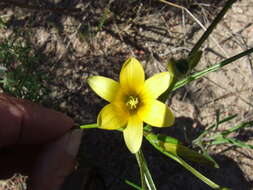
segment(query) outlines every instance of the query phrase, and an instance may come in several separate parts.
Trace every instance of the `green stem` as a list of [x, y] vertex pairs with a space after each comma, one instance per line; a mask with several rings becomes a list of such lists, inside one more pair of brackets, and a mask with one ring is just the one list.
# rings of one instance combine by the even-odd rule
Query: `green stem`
[[145, 158], [141, 150], [141, 149], [135, 154], [136, 156], [136, 157], [140, 170], [141, 178], [141, 182], [143, 190], [156, 190], [156, 188], [151, 175], [148, 168]]
[[125, 180], [125, 183], [134, 188], [138, 190], [142, 190], [142, 188], [132, 182], [128, 180]]
[[137, 162], [139, 166], [140, 172], [141, 182], [141, 186], [143, 190], [148, 190], [148, 188], [145, 181], [145, 177], [143, 167], [143, 163], [141, 157], [140, 150], [135, 154]]
[[199, 49], [206, 39], [207, 39], [214, 29], [224, 16], [228, 10], [232, 5], [232, 4], [236, 2], [236, 0], [228, 0], [223, 8], [220, 12], [216, 17], [209, 27], [207, 29], [202, 36], [194, 46], [189, 54], [189, 56], [191, 56], [195, 54]]
[[144, 156], [143, 152], [140, 150], [140, 155], [143, 162], [144, 170], [146, 179], [151, 190], [156, 190], [156, 188], [151, 175], [148, 168], [147, 163]]
[[81, 124], [80, 129], [85, 129], [94, 128], [98, 128], [98, 125], [95, 123], [91, 124], [88, 124], [82, 125]]
[[207, 73], [216, 71], [225, 66], [235, 61], [240, 58], [245, 56], [253, 52], [253, 48], [252, 48], [243, 52], [225, 60], [208, 68], [201, 71], [193, 74], [189, 76], [184, 79], [177, 82], [172, 91], [173, 91], [187, 84], [192, 81], [202, 77], [207, 74]]

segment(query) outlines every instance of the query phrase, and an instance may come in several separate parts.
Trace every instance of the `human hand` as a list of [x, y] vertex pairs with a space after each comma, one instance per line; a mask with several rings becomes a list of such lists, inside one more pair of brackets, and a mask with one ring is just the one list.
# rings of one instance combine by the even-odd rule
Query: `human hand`
[[6, 178], [11, 176], [15, 173], [21, 173], [29, 176], [28, 185], [28, 189], [37, 190], [55, 190], [59, 189], [65, 178], [67, 176], [73, 171], [75, 164], [75, 157], [78, 151], [82, 134], [80, 130], [74, 130], [70, 131], [74, 124], [73, 120], [61, 113], [48, 109], [42, 107], [29, 101], [8, 96], [4, 94], [0, 94], [0, 178]]

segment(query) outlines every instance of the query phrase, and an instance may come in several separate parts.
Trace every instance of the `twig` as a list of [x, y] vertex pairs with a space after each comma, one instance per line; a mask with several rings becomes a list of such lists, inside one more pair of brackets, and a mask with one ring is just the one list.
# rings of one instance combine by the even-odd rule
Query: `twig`
[[[239, 92], [235, 93], [237, 92], [232, 92], [232, 91], [225, 88], [220, 85], [214, 81], [208, 78], [209, 77], [203, 77], [208, 80], [214, 84], [219, 88], [227, 92], [228, 90], [229, 94], [234, 95], [240, 99], [241, 101], [250, 106], [253, 107], [253, 104], [243, 98], [238, 94], [237, 93]], [[242, 90], [239, 91], [242, 92]]]
[[[159, 1], [169, 5], [173, 6], [177, 8], [179, 8], [187, 12], [197, 23], [204, 31], [207, 31], [207, 29], [193, 14], [186, 8], [182, 6], [178, 5], [174, 3], [169, 2], [165, 0], [159, 0]], [[211, 37], [211, 38], [217, 46], [224, 54], [226, 57], [230, 57], [229, 56], [226, 52], [220, 45], [219, 43], [215, 38]]]

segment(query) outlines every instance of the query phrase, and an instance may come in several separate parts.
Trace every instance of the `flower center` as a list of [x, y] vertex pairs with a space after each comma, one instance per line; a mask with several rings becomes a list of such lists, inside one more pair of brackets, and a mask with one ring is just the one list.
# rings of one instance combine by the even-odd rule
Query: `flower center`
[[131, 110], [133, 110], [137, 109], [139, 102], [139, 98], [135, 96], [129, 96], [126, 102], [127, 107]]

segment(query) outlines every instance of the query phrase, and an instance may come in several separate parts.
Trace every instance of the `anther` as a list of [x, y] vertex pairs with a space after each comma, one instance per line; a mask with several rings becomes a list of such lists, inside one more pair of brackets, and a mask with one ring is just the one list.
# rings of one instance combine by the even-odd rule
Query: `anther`
[[129, 96], [128, 100], [127, 100], [126, 104], [130, 109], [131, 110], [136, 109], [138, 105], [139, 102], [138, 97]]

